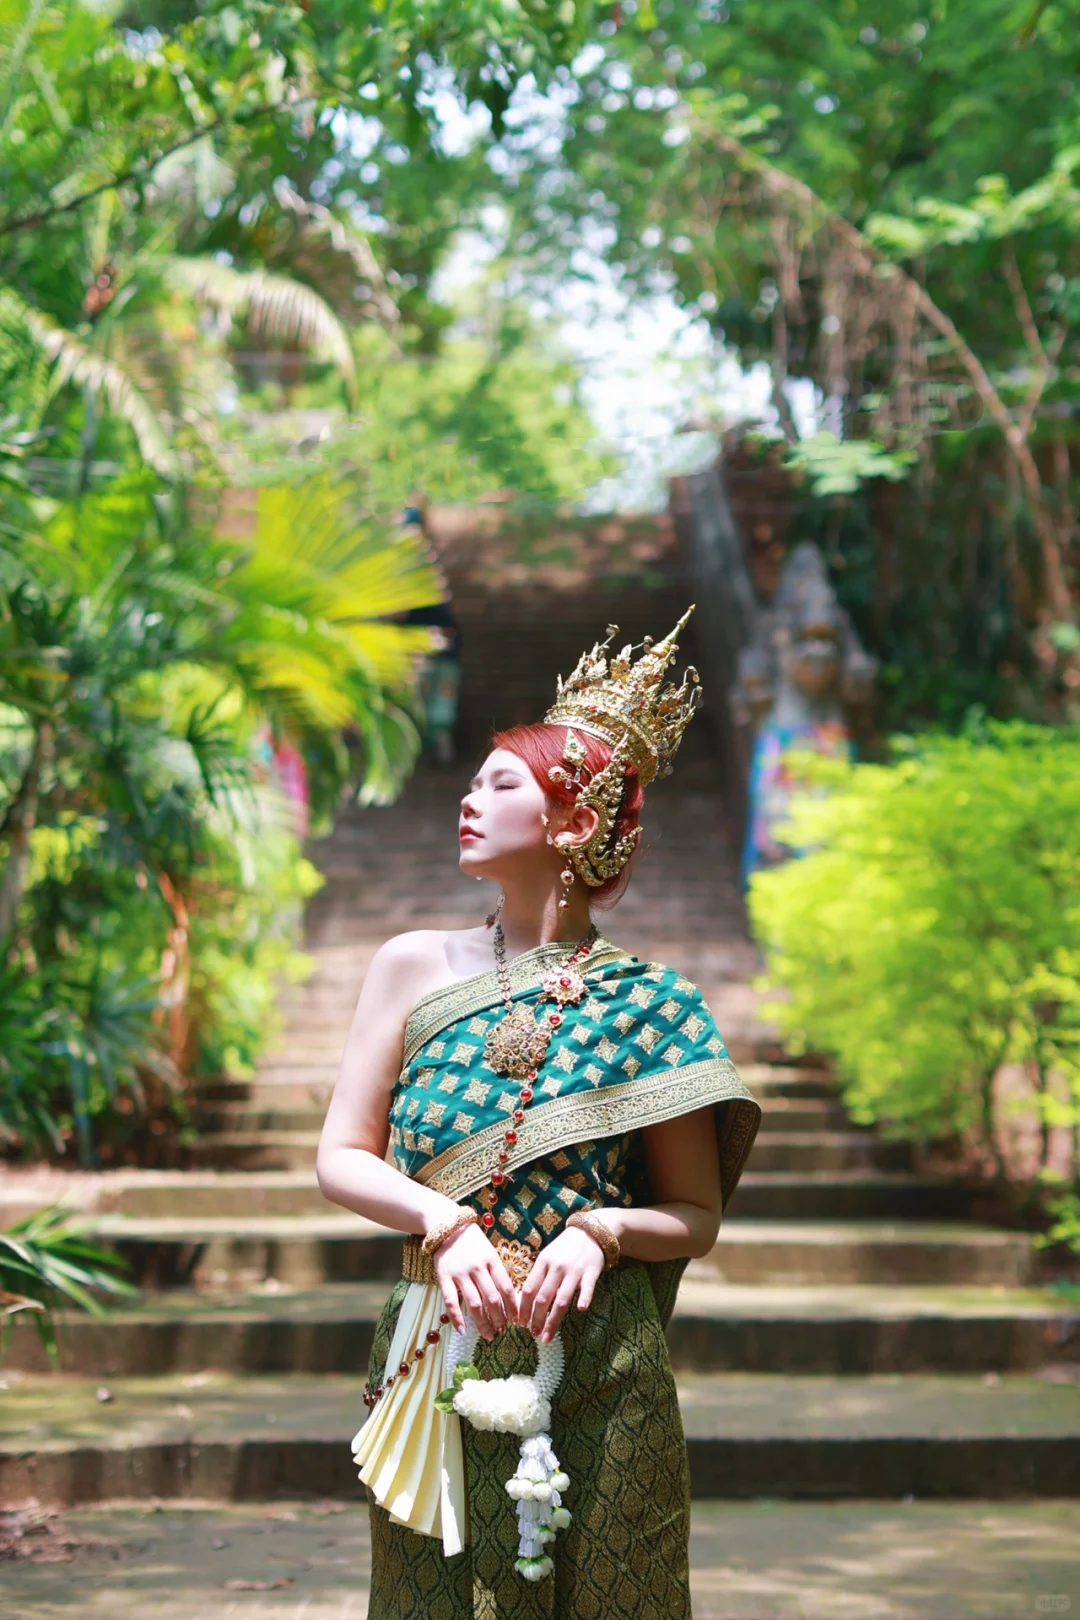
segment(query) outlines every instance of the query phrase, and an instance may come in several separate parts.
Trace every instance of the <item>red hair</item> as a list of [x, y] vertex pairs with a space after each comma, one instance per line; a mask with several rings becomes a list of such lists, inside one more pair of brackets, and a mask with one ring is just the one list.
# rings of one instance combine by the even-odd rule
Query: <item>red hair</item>
[[[576, 790], [551, 782], [548, 772], [553, 767], [562, 764], [568, 728], [562, 725], [537, 723], [516, 726], [494, 734], [490, 748], [502, 748], [522, 759], [551, 803], [571, 808], [576, 802]], [[638, 826], [644, 802], [644, 789], [637, 770], [631, 767], [626, 773], [621, 804], [611, 836], [613, 844]], [[632, 858], [618, 874], [597, 887], [588, 887], [590, 903], [614, 906], [630, 881]], [[585, 767], [591, 779], [611, 761], [612, 746], [587, 733], [575, 731], [586, 751]]]

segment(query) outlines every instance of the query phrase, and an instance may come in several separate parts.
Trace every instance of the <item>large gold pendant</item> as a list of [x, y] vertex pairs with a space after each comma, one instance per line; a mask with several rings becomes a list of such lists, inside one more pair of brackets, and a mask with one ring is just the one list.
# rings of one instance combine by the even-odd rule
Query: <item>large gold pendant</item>
[[489, 1033], [484, 1047], [487, 1064], [496, 1072], [523, 1079], [543, 1064], [551, 1038], [551, 1031], [547, 1024], [537, 1024], [531, 1007], [521, 1004], [499, 1021]]

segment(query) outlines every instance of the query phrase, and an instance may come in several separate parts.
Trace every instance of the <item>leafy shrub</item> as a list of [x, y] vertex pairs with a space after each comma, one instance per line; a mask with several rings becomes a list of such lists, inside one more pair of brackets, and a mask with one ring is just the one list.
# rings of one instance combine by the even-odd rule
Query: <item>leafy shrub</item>
[[776, 1009], [782, 1027], [797, 1041], [836, 1054], [847, 1103], [856, 1118], [922, 1142], [949, 1137], [1005, 1173], [994, 1079], [1006, 1061], [1024, 1065], [1041, 1128], [1044, 1166], [1054, 1125], [1077, 1130], [1080, 1101], [1080, 733], [992, 721], [968, 734], [897, 741], [895, 764], [885, 765], [808, 764], [833, 790], [824, 799], [806, 797], [792, 808], [797, 840], [813, 849], [806, 858], [753, 878], [749, 908], [768, 963], [766, 985], [784, 994]]

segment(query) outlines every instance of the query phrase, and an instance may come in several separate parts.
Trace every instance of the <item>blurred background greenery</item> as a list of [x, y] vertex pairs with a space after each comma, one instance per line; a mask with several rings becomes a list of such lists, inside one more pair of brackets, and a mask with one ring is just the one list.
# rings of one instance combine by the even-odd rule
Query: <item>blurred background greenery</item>
[[[0, 1131], [8, 1154], [97, 1164], [166, 1162], [184, 1144], [188, 1088], [206, 1074], [250, 1071], [272, 1026], [275, 984], [303, 974], [300, 911], [320, 880], [302, 846], [349, 798], [388, 803], [407, 779], [420, 745], [416, 665], [438, 638], [403, 617], [443, 599], [446, 582], [404, 509], [507, 491], [535, 514], [625, 502], [643, 465], [660, 501], [666, 475], [732, 453], [782, 474], [792, 515], [786, 542], [818, 540], [841, 598], [881, 666], [876, 757], [811, 813], [817, 854], [763, 881], [753, 911], [801, 1036], [839, 1055], [857, 1109], [913, 1133], [979, 1131], [988, 1067], [1010, 1055], [1034, 1064], [1060, 1108], [1077, 1107], [1072, 1041], [1077, 983], [1074, 725], [1080, 700], [1075, 451], [1080, 392], [1080, 102], [1073, 7], [1050, 0], [860, 0], [814, 9], [792, 0], [458, 0], [441, 3], [0, 0]], [[622, 368], [597, 376], [581, 328], [622, 327]], [[962, 892], [980, 895], [979, 927], [929, 930]], [[627, 386], [642, 309], [659, 322], [642, 383]], [[851, 890], [851, 865], [881, 877], [874, 916]], [[955, 975], [979, 989], [960, 1046]]]

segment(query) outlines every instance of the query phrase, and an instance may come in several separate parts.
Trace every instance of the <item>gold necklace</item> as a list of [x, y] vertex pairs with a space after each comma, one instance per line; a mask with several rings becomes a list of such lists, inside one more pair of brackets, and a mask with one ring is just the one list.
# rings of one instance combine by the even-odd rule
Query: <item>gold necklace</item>
[[532, 1008], [525, 1004], [514, 1005], [501, 923], [495, 922], [494, 948], [497, 972], [506, 1012], [486, 1037], [485, 1050], [486, 1063], [496, 1072], [506, 1074], [523, 1082], [504, 1136], [504, 1143], [497, 1154], [497, 1163], [490, 1176], [490, 1185], [478, 1195], [488, 1206], [480, 1220], [489, 1234], [495, 1223], [493, 1208], [509, 1175], [504, 1168], [518, 1139], [518, 1126], [523, 1122], [526, 1108], [535, 1096], [535, 1083], [553, 1036], [563, 1022], [562, 1007], [579, 1003], [588, 990], [580, 966], [600, 935], [593, 923], [565, 962], [552, 968], [542, 979], [541, 1001], [551, 1000], [557, 1004], [538, 1024]]

